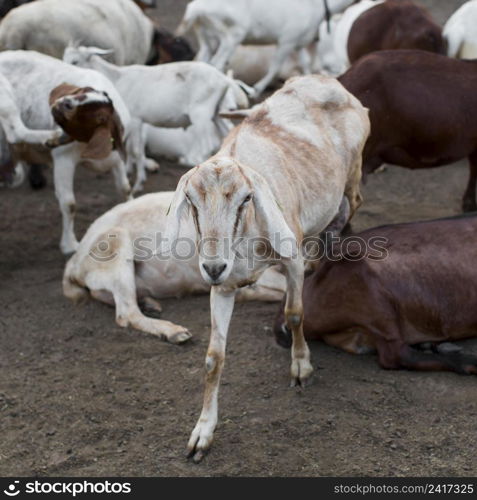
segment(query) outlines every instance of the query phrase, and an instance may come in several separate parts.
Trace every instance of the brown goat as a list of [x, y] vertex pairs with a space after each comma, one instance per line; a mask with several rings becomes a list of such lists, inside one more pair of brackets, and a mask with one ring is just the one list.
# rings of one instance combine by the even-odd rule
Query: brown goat
[[[303, 291], [304, 314], [304, 333], [307, 340], [323, 340], [327, 343], [352, 353], [361, 353], [377, 350], [380, 364], [384, 369], [444, 370], [467, 374], [477, 374], [477, 357], [457, 352], [458, 347], [442, 343], [477, 336], [477, 265], [477, 215], [464, 215], [457, 217], [432, 221], [390, 225], [367, 230], [341, 242], [334, 247], [335, 258], [328, 257], [319, 268], [306, 278]], [[281, 345], [288, 346], [291, 338], [280, 312], [275, 325], [276, 338]], [[429, 342], [434, 352], [423, 352], [420, 348]]]
[[477, 175], [477, 122], [474, 117], [477, 112], [477, 62], [456, 60], [440, 55], [418, 50], [378, 51], [361, 58], [338, 80], [370, 110], [371, 132], [363, 153], [363, 177], [372, 172], [384, 163], [415, 169], [443, 166], [468, 157], [470, 164], [470, 177], [463, 201], [463, 211], [477, 211], [475, 196]]
[[388, 0], [365, 11], [355, 20], [349, 33], [347, 49], [349, 60], [351, 64], [364, 55], [379, 50], [402, 49], [418, 49], [442, 54], [446, 54], [446, 43], [442, 35], [442, 28], [435, 23], [427, 10], [409, 0]]

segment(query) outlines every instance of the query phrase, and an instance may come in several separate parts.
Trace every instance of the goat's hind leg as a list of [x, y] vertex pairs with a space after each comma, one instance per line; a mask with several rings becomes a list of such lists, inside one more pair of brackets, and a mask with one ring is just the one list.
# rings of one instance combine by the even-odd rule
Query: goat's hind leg
[[467, 354], [459, 352], [423, 352], [413, 347], [405, 345], [401, 350], [399, 354], [400, 358], [400, 363], [402, 367], [410, 370], [427, 371], [452, 371], [460, 374], [471, 375], [469, 374], [477, 375], [477, 356], [471, 354]]
[[296, 257], [285, 264], [287, 283], [287, 292], [285, 308], [285, 319], [287, 328], [292, 332], [292, 345], [291, 382], [291, 386], [304, 386], [307, 380], [313, 372], [313, 368], [310, 362], [310, 356], [309, 349], [304, 337], [303, 326], [303, 307], [302, 296], [304, 277], [304, 261], [300, 258]]
[[114, 299], [114, 303], [116, 310], [116, 321], [119, 326], [124, 327], [130, 326], [141, 331], [155, 335], [171, 343], [178, 344], [183, 343], [191, 338], [191, 334], [184, 328], [171, 322], [147, 317], [141, 311], [138, 304], [135, 277], [135, 269], [132, 243], [127, 233], [122, 228], [115, 228], [98, 238], [89, 253], [87, 268], [84, 280], [86, 285], [91, 291], [93, 297], [99, 293], [103, 294], [110, 293]]
[[221, 37], [220, 37], [218, 49], [210, 61], [210, 64], [217, 68], [218, 70], [223, 72], [228, 64], [231, 57], [246, 35], [242, 30], [235, 28], [228, 28], [223, 26], [220, 33]]

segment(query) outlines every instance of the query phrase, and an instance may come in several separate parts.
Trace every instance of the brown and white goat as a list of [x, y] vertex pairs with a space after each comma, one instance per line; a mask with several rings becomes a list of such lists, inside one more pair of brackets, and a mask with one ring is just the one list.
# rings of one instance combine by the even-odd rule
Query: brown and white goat
[[320, 76], [290, 78], [284, 87], [260, 105], [236, 128], [228, 135], [218, 153], [207, 161], [192, 169], [181, 178], [172, 203], [162, 249], [165, 254], [178, 238], [182, 217], [187, 210], [191, 211], [196, 226], [200, 271], [203, 278], [211, 287], [211, 334], [205, 362], [206, 378], [203, 409], [188, 443], [189, 452], [196, 462], [200, 460], [211, 445], [217, 421], [219, 383], [224, 363], [226, 341], [237, 289], [255, 282], [269, 265], [281, 264], [287, 279], [286, 321], [293, 334], [291, 373], [293, 385], [304, 384], [313, 371], [308, 348], [303, 335], [302, 290], [305, 262], [301, 246], [306, 237], [319, 235], [342, 210], [346, 221], [361, 203], [359, 189], [362, 149], [369, 132], [369, 122], [366, 109], [335, 80]]

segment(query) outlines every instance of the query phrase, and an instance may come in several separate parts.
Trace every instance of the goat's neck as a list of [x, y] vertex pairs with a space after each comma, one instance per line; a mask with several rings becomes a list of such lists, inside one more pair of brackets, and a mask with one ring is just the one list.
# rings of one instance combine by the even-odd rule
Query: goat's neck
[[100, 72], [106, 76], [110, 80], [114, 82], [118, 80], [121, 76], [122, 72], [121, 68], [105, 60], [101, 57], [96, 55], [91, 58], [92, 65], [92, 69], [94, 69]]

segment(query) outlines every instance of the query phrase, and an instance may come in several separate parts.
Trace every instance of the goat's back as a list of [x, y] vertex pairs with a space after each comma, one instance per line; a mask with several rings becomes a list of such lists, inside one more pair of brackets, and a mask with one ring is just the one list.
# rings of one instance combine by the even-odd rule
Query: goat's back
[[[232, 157], [260, 173], [268, 182], [277, 199], [285, 199], [289, 205], [320, 219], [320, 213], [310, 214], [315, 210], [328, 210], [335, 215], [345, 190], [352, 184], [354, 190], [360, 178], [361, 154], [370, 127], [366, 109], [336, 79], [315, 75], [293, 78], [261, 105], [235, 129], [228, 136], [218, 154]], [[302, 220], [306, 232], [309, 221]]]

